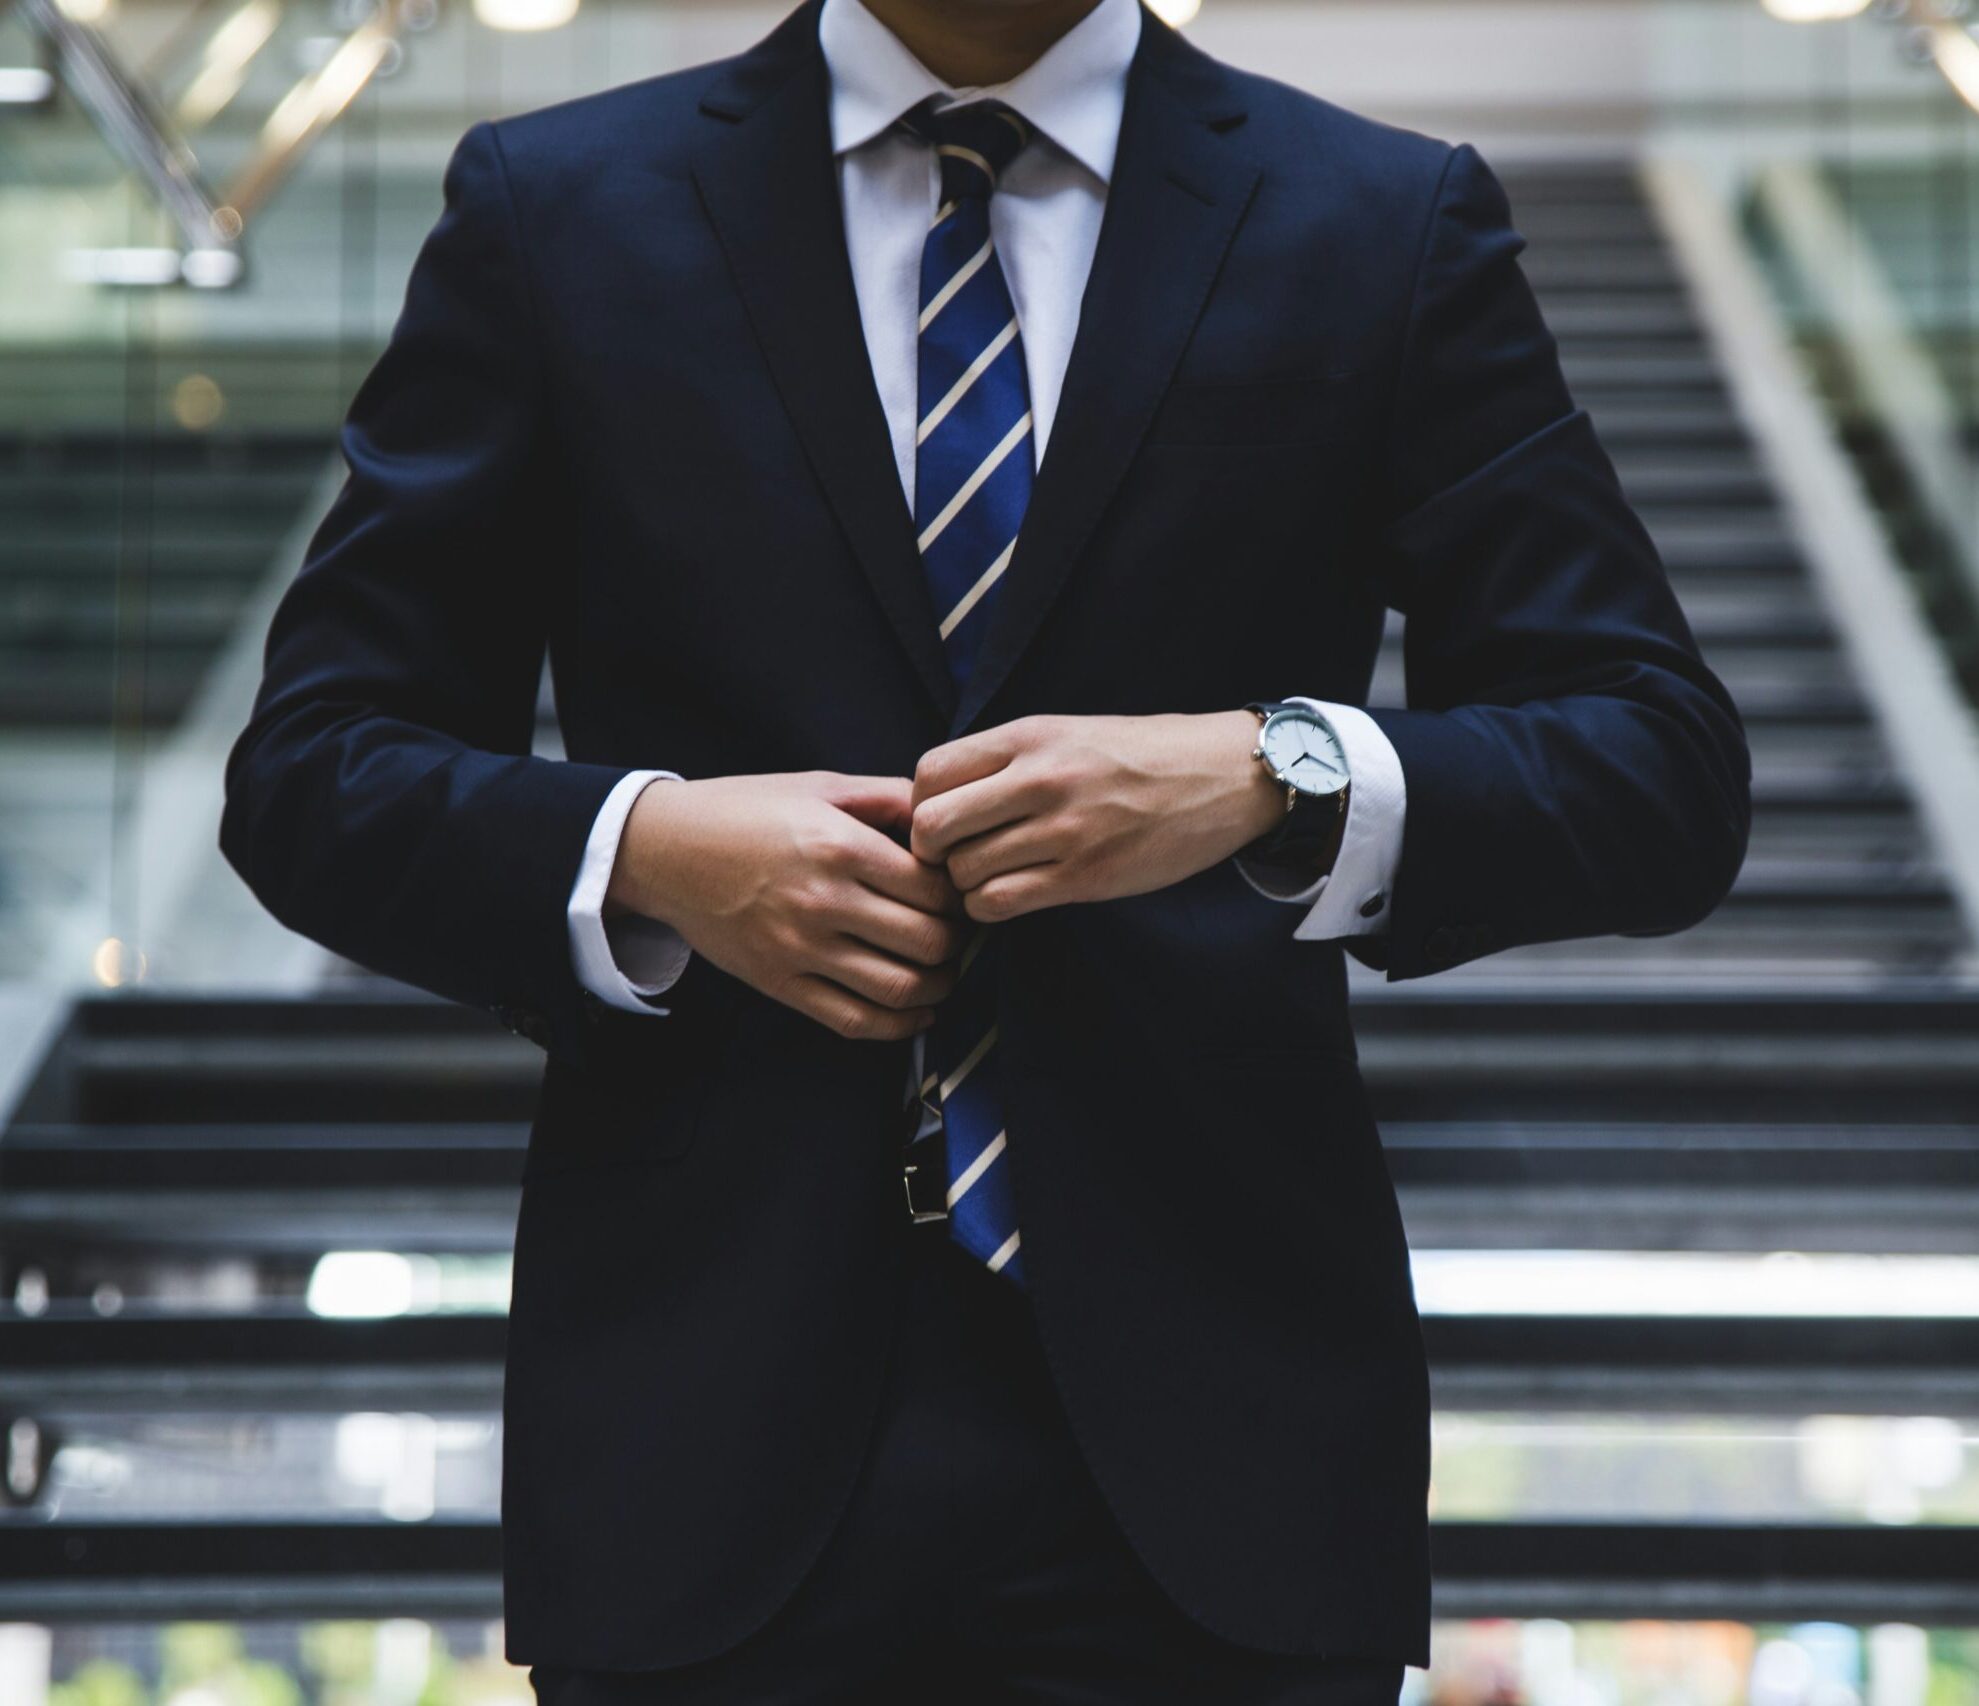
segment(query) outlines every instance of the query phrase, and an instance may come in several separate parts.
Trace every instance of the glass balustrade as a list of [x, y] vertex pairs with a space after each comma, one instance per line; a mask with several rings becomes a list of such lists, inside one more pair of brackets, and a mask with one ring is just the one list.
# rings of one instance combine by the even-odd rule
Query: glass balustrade
[[1947, 0], [1778, 0], [1736, 7], [1695, 1], [1664, 6], [1660, 39], [1671, 93], [1662, 118], [1663, 145], [1703, 162], [1738, 215], [1812, 385], [1850, 457], [1924, 614], [1969, 697], [1979, 702], [1979, 186], [1979, 45], [1969, 7]]

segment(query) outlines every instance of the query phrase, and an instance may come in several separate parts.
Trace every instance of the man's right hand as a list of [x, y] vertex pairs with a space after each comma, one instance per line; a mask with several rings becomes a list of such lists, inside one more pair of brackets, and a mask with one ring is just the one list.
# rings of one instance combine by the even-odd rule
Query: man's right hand
[[927, 1028], [954, 981], [955, 963], [969, 932], [959, 895], [941, 866], [924, 864], [890, 835], [911, 825], [912, 780], [811, 772], [651, 782], [639, 795], [626, 822], [606, 897], [605, 913], [632, 911], [666, 923], [718, 967], [846, 1037], [897, 1041]]

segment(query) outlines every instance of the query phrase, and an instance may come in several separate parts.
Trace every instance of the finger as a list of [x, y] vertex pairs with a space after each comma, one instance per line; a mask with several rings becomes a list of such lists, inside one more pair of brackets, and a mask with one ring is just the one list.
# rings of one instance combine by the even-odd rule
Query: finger
[[839, 926], [843, 933], [895, 957], [926, 966], [942, 965], [957, 960], [970, 935], [966, 922], [957, 917], [934, 915], [866, 889], [856, 891]]
[[886, 832], [906, 831], [911, 818], [913, 782], [908, 778], [840, 774], [826, 771], [821, 776], [820, 794], [826, 801], [873, 828]]
[[899, 1011], [884, 1008], [861, 998], [823, 977], [805, 974], [790, 987], [788, 1003], [841, 1036], [853, 1040], [898, 1041], [925, 1030], [934, 1022], [933, 1010], [927, 1008]]
[[945, 870], [937, 863], [925, 862], [883, 834], [875, 831], [856, 839], [846, 872], [866, 888], [927, 914], [953, 916], [959, 909], [959, 896]]
[[1045, 864], [999, 875], [967, 894], [965, 902], [970, 917], [984, 923], [994, 923], [1067, 902], [1072, 897], [1065, 892], [1061, 865]]
[[884, 954], [849, 936], [841, 936], [810, 970], [876, 1005], [894, 1011], [933, 1007], [948, 996], [956, 982], [953, 967], [919, 965]]
[[915, 805], [909, 845], [915, 856], [931, 863], [944, 861], [959, 842], [1020, 821], [1036, 813], [1044, 803], [1033, 779], [1007, 768]]
[[1065, 848], [1062, 836], [1049, 819], [1032, 818], [955, 844], [947, 853], [946, 865], [950, 879], [965, 896], [996, 876], [1063, 858]]
[[912, 785], [912, 803], [916, 808], [924, 801], [992, 774], [1008, 765], [1036, 731], [1028, 729], [1029, 718], [978, 732], [927, 751], [918, 763]]

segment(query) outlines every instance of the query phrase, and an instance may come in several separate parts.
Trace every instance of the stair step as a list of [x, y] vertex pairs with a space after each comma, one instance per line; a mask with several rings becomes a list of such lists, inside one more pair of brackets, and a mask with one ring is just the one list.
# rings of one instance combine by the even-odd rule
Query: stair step
[[1572, 249], [1557, 247], [1530, 249], [1522, 258], [1525, 273], [1542, 302], [1553, 297], [1623, 294], [1636, 298], [1655, 292], [1681, 298], [1684, 283], [1665, 247], [1658, 242]]
[[153, 730], [171, 726], [183, 713], [201, 686], [211, 654], [210, 646], [187, 651], [165, 650], [126, 660], [107, 652], [86, 657], [0, 656], [0, 727], [23, 729], [100, 729], [138, 719]]
[[1646, 207], [1638, 177], [1632, 168], [1566, 166], [1543, 169], [1522, 165], [1508, 167], [1496, 173], [1514, 208], [1544, 206], [1554, 209], [1642, 209]]
[[1829, 909], [1856, 907], [1883, 908], [1948, 907], [1953, 901], [1942, 872], [1930, 862], [1914, 858], [1845, 858], [1819, 855], [1797, 858], [1774, 854], [1749, 854], [1727, 904], [1771, 904], [1791, 900]]
[[0, 600], [42, 596], [52, 589], [83, 602], [107, 592], [142, 591], [151, 581], [182, 596], [187, 585], [218, 577], [240, 586], [251, 586], [267, 569], [284, 529], [264, 526], [257, 537], [244, 527], [231, 537], [209, 538], [193, 529], [162, 531], [130, 545], [128, 557], [115, 539], [61, 540], [11, 549], [0, 573]]
[[1750, 644], [1771, 643], [1785, 645], [1829, 644], [1834, 642], [1835, 630], [1824, 609], [1803, 585], [1768, 583], [1755, 587], [1738, 583], [1720, 584], [1706, 579], [1686, 587], [1682, 596], [1684, 612], [1701, 644], [1743, 636]]
[[1617, 467], [1624, 489], [1632, 502], [1645, 513], [1666, 508], [1699, 509], [1710, 507], [1738, 507], [1770, 513], [1778, 502], [1771, 482], [1754, 466], [1731, 459], [1716, 467], [1674, 460], [1631, 458]]
[[1647, 206], [1640, 202], [1556, 202], [1526, 196], [1515, 188], [1509, 195], [1514, 225], [1534, 249], [1563, 244], [1577, 246], [1617, 243], [1640, 243], [1656, 239], [1661, 234]]
[[1570, 350], [1563, 352], [1561, 367], [1577, 404], [1593, 413], [1615, 398], [1634, 399], [1645, 396], [1726, 398], [1722, 374], [1714, 359], [1703, 353], [1665, 357], [1652, 351], [1620, 351], [1581, 356]]
[[205, 656], [228, 639], [241, 612], [241, 592], [213, 591], [202, 597], [137, 595], [121, 606], [115, 599], [17, 599], [0, 589], [0, 671], [10, 670], [21, 657], [40, 652], [50, 654], [103, 652], [124, 644], [143, 646], [148, 657], [161, 648], [193, 647]]
[[1797, 546], [1787, 531], [1783, 518], [1775, 513], [1716, 513], [1692, 511], [1660, 514], [1649, 528], [1660, 555], [1674, 576], [1692, 574], [1717, 576], [1721, 570], [1744, 574], [1790, 575], [1804, 582], [1805, 564]]
[[318, 488], [322, 465], [308, 470], [239, 471], [203, 470], [136, 479], [111, 471], [40, 473], [0, 470], [0, 512], [11, 518], [61, 524], [83, 522], [100, 526], [104, 517], [143, 513], [157, 523], [178, 516], [195, 525], [214, 515], [290, 517]]
[[1616, 398], [1594, 404], [1583, 394], [1574, 400], [1592, 416], [1598, 435], [1613, 455], [1635, 446], [1692, 450], [1730, 450], [1751, 456], [1750, 438], [1727, 400], [1714, 403], [1680, 395], [1669, 399], [1648, 395], [1631, 398]]

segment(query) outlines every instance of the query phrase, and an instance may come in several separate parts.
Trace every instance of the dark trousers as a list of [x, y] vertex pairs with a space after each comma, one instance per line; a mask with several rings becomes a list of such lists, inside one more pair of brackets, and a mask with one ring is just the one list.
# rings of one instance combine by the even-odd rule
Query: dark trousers
[[915, 1228], [905, 1311], [871, 1450], [845, 1516], [817, 1564], [772, 1621], [735, 1648], [710, 1660], [663, 1672], [613, 1673], [535, 1668], [530, 1675], [540, 1706], [856, 1706], [1051, 1703], [1057, 1706], [1200, 1702], [1217, 1706], [1395, 1706], [1404, 1667], [1389, 1659], [1277, 1657], [1237, 1647], [1205, 1632], [1171, 1604], [1128, 1548], [1085, 1469], [1052, 1386], [1025, 1297], [956, 1249], [939, 1222]]

